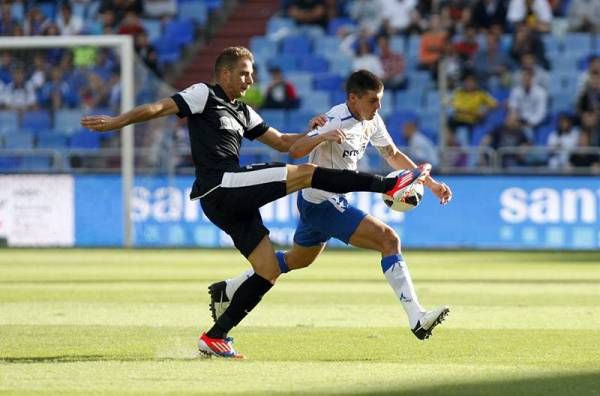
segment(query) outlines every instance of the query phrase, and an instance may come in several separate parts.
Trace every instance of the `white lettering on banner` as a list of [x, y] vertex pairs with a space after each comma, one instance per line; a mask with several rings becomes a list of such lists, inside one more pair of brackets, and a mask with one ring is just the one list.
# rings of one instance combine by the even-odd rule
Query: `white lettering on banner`
[[179, 221], [182, 217], [182, 195], [181, 191], [173, 187], [166, 187], [162, 188], [158, 188], [154, 194], [155, 202], [153, 206], [153, 217], [159, 222]]
[[566, 189], [560, 190], [548, 188], [538, 188], [528, 192], [522, 188], [512, 187], [503, 191], [500, 196], [501, 209], [499, 214], [503, 220], [509, 223], [520, 223], [530, 221], [539, 224], [554, 224], [562, 222], [573, 224], [579, 222], [594, 224], [598, 221], [598, 204], [600, 192], [582, 188], [578, 189]]
[[8, 175], [0, 177], [0, 237], [6, 238], [9, 246], [73, 246], [75, 233], [74, 217], [74, 182], [72, 175]]
[[151, 204], [150, 193], [147, 188], [141, 187], [134, 187], [132, 193], [132, 204], [131, 215], [132, 221], [137, 222], [141, 222], [147, 220], [151, 212]]

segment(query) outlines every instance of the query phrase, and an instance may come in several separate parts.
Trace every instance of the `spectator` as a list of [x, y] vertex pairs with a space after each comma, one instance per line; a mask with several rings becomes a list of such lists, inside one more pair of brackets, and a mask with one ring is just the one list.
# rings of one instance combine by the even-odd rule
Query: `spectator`
[[126, 14], [120, 25], [119, 24], [118, 34], [127, 35], [132, 35], [134, 36], [139, 33], [146, 31], [142, 24], [138, 15], [134, 11], [130, 11], [126, 13]]
[[591, 112], [586, 112], [581, 115], [580, 120], [580, 127], [581, 133], [587, 133], [589, 136], [591, 146], [600, 146], [600, 117], [598, 114]]
[[471, 19], [471, 23], [477, 28], [483, 30], [487, 30], [493, 25], [499, 25], [506, 29], [507, 13], [506, 2], [503, 0], [478, 0], [474, 7]]
[[407, 154], [417, 163], [421, 163], [426, 162], [430, 163], [436, 168], [439, 164], [439, 158], [437, 150], [433, 142], [418, 129], [416, 122], [412, 120], [409, 120], [403, 123], [403, 135], [406, 140], [408, 148]]
[[295, 22], [301, 25], [319, 25], [325, 28], [328, 22], [327, 10], [325, 0], [292, 0], [288, 8], [287, 13]]
[[384, 71], [383, 66], [381, 61], [372, 51], [371, 46], [367, 40], [363, 38], [361, 38], [358, 43], [357, 53], [353, 60], [352, 66], [354, 71], [363, 69], [369, 71], [373, 73], [380, 78], [384, 78]]
[[43, 13], [39, 7], [35, 6], [30, 9], [27, 14], [23, 25], [25, 34], [32, 36], [43, 35], [45, 30], [51, 22]]
[[525, 127], [529, 129], [530, 136], [533, 136], [533, 130], [541, 124], [546, 118], [547, 114], [548, 96], [547, 91], [540, 86], [533, 83], [534, 79], [534, 71], [530, 69], [525, 69], [522, 73], [522, 79], [519, 85], [515, 86], [510, 93], [508, 104], [510, 111], [516, 114]]
[[286, 81], [280, 68], [275, 66], [270, 68], [269, 72], [271, 75], [271, 81], [266, 91], [266, 96], [263, 108], [280, 109], [290, 109], [299, 107], [300, 101], [297, 95], [295, 87], [290, 82]]
[[134, 43], [136, 52], [143, 61], [146, 66], [158, 77], [162, 77], [162, 73], [159, 66], [158, 58], [157, 53], [154, 47], [149, 40], [148, 34], [144, 31], [136, 34]]
[[578, 99], [577, 108], [578, 113], [581, 114], [587, 112], [592, 112], [598, 116], [600, 113], [600, 74], [595, 72], [590, 74], [589, 80], [584, 90], [581, 95]]
[[372, 35], [379, 30], [382, 25], [383, 19], [383, 8], [381, 2], [376, 0], [356, 0], [349, 4], [349, 13], [352, 18], [358, 22], [359, 28], [368, 30]]
[[51, 69], [49, 78], [40, 89], [39, 98], [40, 96], [40, 106], [54, 110], [58, 110], [65, 107], [74, 107], [78, 105], [78, 95], [69, 82], [64, 78], [63, 73], [60, 67], [56, 66]]
[[550, 32], [553, 17], [551, 8], [548, 0], [510, 0], [508, 8], [507, 19], [510, 24], [515, 25], [525, 23], [533, 30], [539, 32]]
[[463, 62], [467, 62], [471, 64], [473, 59], [479, 48], [479, 45], [477, 39], [477, 32], [474, 26], [467, 26], [465, 31], [460, 40], [457, 41], [454, 45], [456, 52], [461, 58]]
[[33, 69], [30, 76], [28, 82], [34, 89], [36, 91], [42, 87], [46, 80], [47, 70], [47, 66], [46, 59], [43, 53], [38, 53], [34, 54], [33, 61]]
[[522, 70], [533, 70], [533, 84], [538, 85], [545, 89], [548, 92], [550, 88], [550, 76], [548, 72], [542, 67], [536, 63], [536, 58], [534, 54], [530, 53], [526, 53], [522, 55], [520, 64], [521, 68], [516, 70], [513, 75], [513, 81], [517, 83], [522, 81]]
[[111, 9], [107, 9], [99, 14], [101, 27], [101, 34], [115, 34], [117, 29], [117, 22], [115, 12]]
[[534, 54], [536, 59], [536, 63], [542, 65], [547, 71], [549, 68], [549, 63], [545, 55], [545, 48], [543, 43], [538, 34], [533, 31], [525, 24], [522, 24], [517, 27], [512, 40], [510, 51], [510, 56], [515, 64], [519, 63], [523, 54], [530, 53]]
[[600, 33], [600, 2], [596, 0], [570, 0], [567, 16], [568, 18], [568, 26], [571, 31], [579, 32]]
[[79, 35], [83, 28], [83, 20], [78, 16], [73, 15], [71, 6], [68, 2], [64, 2], [60, 8], [60, 13], [56, 20], [56, 24], [58, 27], [61, 35]]
[[0, 7], [1, 16], [0, 17], [0, 36], [11, 36], [14, 30], [14, 27], [18, 25], [17, 21], [13, 19], [11, 10], [11, 6], [10, 2], [3, 2]]
[[145, 16], [152, 18], [171, 17], [175, 16], [177, 13], [177, 0], [143, 0], [143, 7]]
[[439, 60], [442, 55], [447, 38], [448, 35], [446, 31], [442, 28], [439, 14], [432, 14], [430, 21], [430, 28], [421, 36], [419, 55], [419, 66], [421, 69], [430, 70], [433, 74]]
[[143, 14], [143, 7], [142, 0], [102, 0], [101, 4], [99, 8], [99, 13], [103, 14], [107, 11], [113, 12], [114, 16], [114, 22], [113, 27], [119, 25], [125, 17], [128, 12], [132, 12], [139, 16]]
[[[492, 132], [484, 137], [481, 142], [481, 147], [489, 147], [495, 150], [508, 147], [513, 148], [525, 148], [530, 146], [529, 140], [521, 122], [516, 113], [509, 112], [503, 124], [494, 129]], [[502, 168], [527, 165], [527, 153], [525, 150], [517, 153], [510, 153], [502, 156]]]
[[591, 143], [591, 136], [586, 130], [579, 134], [579, 141], [575, 152], [570, 155], [570, 165], [574, 167], [580, 167], [587, 168], [594, 172], [600, 172], [600, 154], [596, 151], [592, 151], [593, 148], [598, 148], [598, 146], [594, 147]]
[[385, 87], [392, 90], [405, 89], [407, 85], [405, 70], [405, 59], [401, 54], [394, 52], [390, 49], [389, 37], [383, 35], [378, 38], [379, 55], [384, 74], [383, 75], [383, 80]]
[[483, 86], [488, 88], [493, 87], [504, 86], [510, 79], [509, 69], [510, 61], [508, 57], [502, 50], [499, 36], [491, 31], [486, 34], [486, 46], [476, 53], [473, 63], [473, 67], [478, 79]]
[[471, 18], [470, 4], [470, 0], [444, 0], [441, 5], [441, 13], [446, 14], [449, 19], [452, 26], [452, 33], [460, 33], [464, 31], [469, 22]]
[[381, 2], [382, 12], [384, 17], [388, 22], [393, 34], [407, 35], [414, 32], [419, 34], [420, 30], [420, 17], [416, 8], [418, 2], [415, 0], [386, 0]]
[[463, 86], [454, 92], [451, 103], [453, 115], [449, 118], [448, 125], [455, 134], [458, 128], [465, 128], [468, 134], [468, 138], [458, 136], [464, 145], [471, 141], [472, 133], [474, 126], [484, 120], [489, 110], [497, 106], [497, 101], [487, 92], [479, 88], [475, 74], [467, 73], [463, 79]]
[[0, 85], [8, 84], [12, 79], [11, 75], [12, 55], [10, 51], [6, 50], [7, 51], [0, 52]]
[[589, 62], [588, 68], [584, 72], [579, 75], [577, 82], [577, 97], [579, 98], [583, 93], [587, 87], [588, 83], [590, 79], [590, 75], [595, 74], [600, 75], [600, 56], [592, 56]]
[[549, 166], [553, 169], [561, 169], [566, 168], [569, 164], [570, 152], [577, 147], [579, 140], [579, 130], [573, 126], [573, 122], [570, 116], [565, 113], [559, 114], [556, 130], [549, 135], [547, 145], [551, 150], [551, 154], [549, 160]]
[[[455, 46], [449, 41], [444, 44], [443, 61], [442, 67], [447, 80], [448, 89], [451, 90], [455, 89], [459, 85], [462, 74], [463, 76], [464, 63], [460, 56], [457, 54]], [[436, 82], [438, 79], [439, 66], [433, 70], [433, 78]]]
[[12, 72], [12, 81], [8, 83], [3, 91], [2, 96], [3, 103], [6, 108], [10, 110], [17, 110], [24, 111], [32, 109], [37, 105], [35, 92], [31, 84], [27, 84], [25, 70], [21, 67], [15, 67]]
[[88, 77], [88, 84], [81, 89], [80, 95], [83, 107], [88, 110], [99, 108], [107, 108], [109, 105], [109, 88], [103, 79], [96, 73], [90, 73]]

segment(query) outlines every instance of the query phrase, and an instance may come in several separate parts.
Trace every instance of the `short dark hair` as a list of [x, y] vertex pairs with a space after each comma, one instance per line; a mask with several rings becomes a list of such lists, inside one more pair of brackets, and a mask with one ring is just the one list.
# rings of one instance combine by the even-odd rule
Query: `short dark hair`
[[226, 48], [220, 53], [215, 62], [214, 69], [215, 75], [219, 74], [221, 70], [226, 69], [232, 69], [236, 66], [237, 62], [243, 59], [247, 59], [254, 64], [254, 58], [251, 52], [247, 48], [240, 46], [236, 47], [230, 47]]
[[382, 81], [376, 75], [371, 72], [367, 70], [359, 70], [352, 73], [348, 78], [346, 82], [346, 95], [353, 93], [359, 96], [363, 95], [368, 91], [372, 90], [378, 92], [382, 90], [384, 85]]

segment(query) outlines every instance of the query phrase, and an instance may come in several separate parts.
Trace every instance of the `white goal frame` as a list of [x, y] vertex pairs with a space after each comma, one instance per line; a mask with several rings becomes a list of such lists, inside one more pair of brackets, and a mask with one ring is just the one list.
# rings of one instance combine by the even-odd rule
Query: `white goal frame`
[[[18, 37], [0, 37], [0, 50], [7, 49], [67, 48], [87, 46], [98, 47], [112, 47], [117, 49], [120, 55], [121, 81], [121, 98], [120, 109], [122, 113], [134, 107], [134, 49], [132, 37], [127, 35], [100, 35], [98, 36], [40, 36]], [[131, 201], [134, 172], [134, 157], [133, 126], [129, 125], [121, 129], [121, 166], [123, 210], [123, 228], [124, 234], [123, 247], [133, 247], [134, 231], [131, 218]]]

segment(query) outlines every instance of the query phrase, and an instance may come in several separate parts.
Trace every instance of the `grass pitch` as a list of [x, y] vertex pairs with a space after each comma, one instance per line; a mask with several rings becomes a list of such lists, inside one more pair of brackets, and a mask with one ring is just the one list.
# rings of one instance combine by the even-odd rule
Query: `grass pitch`
[[199, 332], [210, 325], [206, 288], [210, 282], [234, 275], [248, 267], [242, 257], [234, 251], [169, 250], [0, 250], [0, 393], [23, 394], [78, 394], [165, 393], [176, 394], [271, 394], [454, 395], [600, 395], [600, 253], [439, 252], [405, 252], [421, 302], [428, 307], [448, 303], [452, 313], [428, 341], [420, 342], [410, 333], [405, 314], [382, 275], [376, 252], [325, 252], [311, 268], [286, 274], [240, 327], [232, 331], [238, 349], [249, 357], [245, 362], [196, 358], [195, 343]]

